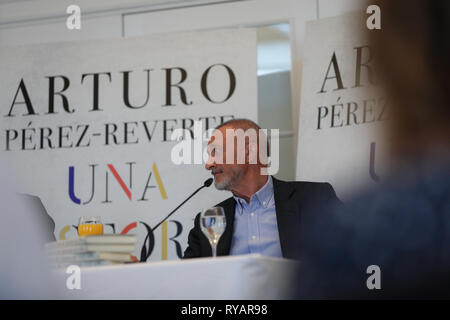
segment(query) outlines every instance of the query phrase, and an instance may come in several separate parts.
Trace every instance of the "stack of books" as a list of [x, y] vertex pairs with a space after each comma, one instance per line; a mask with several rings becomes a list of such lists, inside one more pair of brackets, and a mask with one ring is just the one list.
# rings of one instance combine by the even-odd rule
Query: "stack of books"
[[120, 264], [134, 262], [132, 259], [132, 254], [135, 248], [136, 239], [136, 235], [97, 235], [93, 236], [84, 236], [77, 239], [65, 240], [61, 240], [45, 244], [46, 251], [48, 255], [50, 263], [53, 268], [65, 268], [71, 265], [77, 265], [81, 267], [92, 266], [99, 266]]

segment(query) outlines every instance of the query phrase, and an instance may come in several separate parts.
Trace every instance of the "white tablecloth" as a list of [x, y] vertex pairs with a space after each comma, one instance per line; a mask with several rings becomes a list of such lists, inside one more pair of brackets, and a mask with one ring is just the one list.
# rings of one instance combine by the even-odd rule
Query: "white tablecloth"
[[[174, 261], [153, 262], [116, 266], [81, 268], [81, 290], [70, 290], [70, 298], [93, 299], [253, 299], [284, 299], [289, 298], [291, 291], [297, 285], [293, 277], [298, 269], [298, 263], [290, 260], [265, 257], [258, 255], [244, 255], [214, 258], [203, 258]], [[66, 291], [66, 279], [70, 276], [62, 272], [58, 276], [58, 284]]]

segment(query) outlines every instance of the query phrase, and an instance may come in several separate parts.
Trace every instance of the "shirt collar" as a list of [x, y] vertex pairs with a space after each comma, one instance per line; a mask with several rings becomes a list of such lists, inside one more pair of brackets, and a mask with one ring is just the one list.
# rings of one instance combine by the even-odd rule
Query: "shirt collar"
[[[250, 203], [255, 200], [259, 201], [260, 205], [267, 207], [273, 195], [273, 183], [272, 178], [269, 174], [267, 181], [264, 186], [259, 189], [255, 194], [251, 196], [250, 201]], [[241, 206], [247, 204], [245, 200], [237, 196], [233, 195], [233, 196], [237, 203]]]

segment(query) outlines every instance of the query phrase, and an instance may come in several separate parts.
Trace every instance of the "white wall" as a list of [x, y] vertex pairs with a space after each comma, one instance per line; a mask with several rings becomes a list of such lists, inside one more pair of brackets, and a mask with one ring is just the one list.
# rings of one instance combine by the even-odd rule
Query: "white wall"
[[296, 165], [292, 145], [294, 137], [292, 133], [291, 107], [290, 71], [284, 71], [262, 75], [258, 77], [258, 105], [259, 109], [258, 116], [259, 125], [263, 128], [280, 128], [279, 161], [280, 166], [276, 177], [283, 180], [295, 180], [294, 174]]
[[366, 5], [366, 1], [362, 0], [317, 0], [318, 6], [318, 18], [325, 18], [329, 17], [336, 16], [352, 11], [364, 9], [365, 5]]

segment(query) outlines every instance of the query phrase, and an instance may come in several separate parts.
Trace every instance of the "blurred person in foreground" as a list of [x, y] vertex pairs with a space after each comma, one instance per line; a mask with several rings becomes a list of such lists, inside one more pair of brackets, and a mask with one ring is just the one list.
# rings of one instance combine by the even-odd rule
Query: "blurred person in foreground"
[[[303, 235], [310, 245], [304, 252], [300, 275], [298, 298], [329, 298], [408, 299], [450, 298], [450, 79], [450, 0], [429, 1], [425, 0], [397, 1], [388, 0], [375, 3], [381, 8], [382, 30], [371, 31], [371, 40], [378, 58], [378, 67], [390, 97], [392, 116], [389, 135], [392, 140], [396, 166], [393, 174], [382, 183], [377, 190], [358, 195], [342, 209], [335, 212], [323, 220], [320, 214], [311, 218]], [[375, 283], [369, 277], [375, 273], [366, 269], [372, 265], [379, 266], [380, 289], [368, 289], [367, 282]]]
[[[54, 239], [53, 231], [54, 224], [43, 208], [39, 198], [27, 195], [16, 193], [12, 177], [0, 170], [0, 201], [1, 205], [0, 216], [0, 300], [23, 299], [48, 299], [63, 298], [63, 292], [56, 288], [55, 279], [51, 273], [44, 251], [43, 244]], [[1, 168], [6, 167], [1, 164]]]

